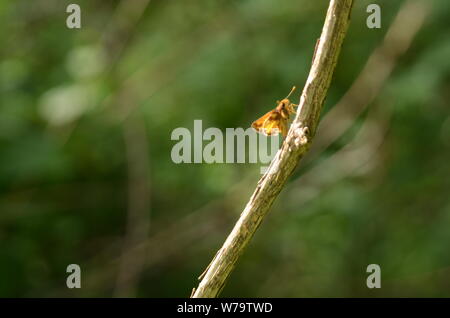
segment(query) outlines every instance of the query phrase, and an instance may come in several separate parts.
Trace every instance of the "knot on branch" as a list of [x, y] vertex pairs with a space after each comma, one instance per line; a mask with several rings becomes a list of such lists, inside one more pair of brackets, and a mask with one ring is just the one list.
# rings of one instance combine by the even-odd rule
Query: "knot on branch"
[[289, 139], [288, 144], [288, 150], [291, 152], [301, 147], [301, 146], [305, 146], [309, 141], [309, 137], [310, 131], [308, 127], [302, 125], [301, 121], [300, 123], [293, 123], [293, 128], [292, 126], [293, 132], [292, 137]]

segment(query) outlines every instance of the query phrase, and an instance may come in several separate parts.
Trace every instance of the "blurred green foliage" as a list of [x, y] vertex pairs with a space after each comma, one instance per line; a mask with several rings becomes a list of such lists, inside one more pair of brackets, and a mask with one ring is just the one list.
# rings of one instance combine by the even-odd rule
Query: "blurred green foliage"
[[[194, 119], [202, 119], [204, 127], [248, 127], [252, 121], [268, 110], [295, 85], [301, 87], [306, 80], [316, 40], [321, 31], [328, 1], [269, 0], [209, 1], [154, 0], [143, 6], [144, 1], [111, 1], [10, 0], [0, 2], [0, 255], [0, 297], [53, 296], [114, 296], [121, 287], [117, 278], [127, 235], [131, 200], [146, 202], [139, 218], [148, 224], [148, 232], [135, 244], [145, 244], [144, 263], [129, 296], [152, 297], [185, 297], [197, 283], [197, 278], [220, 247], [251, 194], [260, 175], [259, 164], [174, 164], [170, 158], [172, 129], [180, 126], [192, 129]], [[350, 143], [370, 115], [370, 110], [356, 117], [352, 128], [310, 164], [300, 169], [280, 196], [229, 279], [222, 296], [272, 297], [357, 296], [450, 296], [450, 180], [450, 93], [450, 3], [446, 0], [426, 1], [432, 9], [408, 51], [402, 55], [375, 102], [370, 105], [389, 118], [383, 139], [364, 171], [335, 177], [330, 170], [331, 183], [321, 188], [302, 181], [303, 175]], [[367, 1], [356, 1], [349, 30], [323, 111], [328, 113], [356, 79], [371, 53], [380, 43], [404, 1], [378, 1], [382, 9], [382, 29], [369, 29], [365, 26]], [[130, 179], [134, 165], [127, 154], [135, 137], [127, 138], [126, 127], [143, 127], [145, 146], [135, 146], [134, 156], [143, 160], [137, 174], [147, 186], [134, 197]], [[74, 262], [82, 267], [82, 289], [66, 289], [66, 266]], [[82, 29], [66, 28], [66, 6], [73, 1], [81, 5]], [[367, 264], [380, 264], [382, 272], [382, 288], [376, 291], [366, 288]]]

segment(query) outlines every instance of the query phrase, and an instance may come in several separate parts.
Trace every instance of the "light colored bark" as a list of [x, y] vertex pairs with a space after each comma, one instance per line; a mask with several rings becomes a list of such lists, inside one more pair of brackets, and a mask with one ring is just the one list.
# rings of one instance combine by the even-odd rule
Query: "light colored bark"
[[317, 128], [321, 111], [331, 80], [342, 44], [348, 27], [353, 0], [331, 0], [329, 6], [320, 38], [318, 42], [309, 75], [301, 96], [296, 116], [283, 143], [266, 172], [259, 181], [255, 190], [236, 224], [223, 245], [206, 270], [197, 289], [193, 291], [192, 298], [217, 297], [222, 289], [235, 264], [264, 218], [289, 177], [309, 148]]

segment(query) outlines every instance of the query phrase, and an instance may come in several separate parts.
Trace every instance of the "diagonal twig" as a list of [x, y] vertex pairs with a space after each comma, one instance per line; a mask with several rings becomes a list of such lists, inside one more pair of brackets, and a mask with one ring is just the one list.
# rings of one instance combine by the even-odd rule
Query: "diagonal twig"
[[220, 292], [239, 257], [242, 253], [288, 179], [303, 156], [308, 151], [318, 125], [321, 109], [327, 93], [343, 41], [348, 27], [353, 0], [331, 0], [317, 47], [309, 75], [301, 96], [296, 116], [283, 143], [266, 172], [259, 181], [257, 187], [229, 236], [210, 264], [198, 287], [193, 294], [193, 298], [206, 297], [216, 297]]

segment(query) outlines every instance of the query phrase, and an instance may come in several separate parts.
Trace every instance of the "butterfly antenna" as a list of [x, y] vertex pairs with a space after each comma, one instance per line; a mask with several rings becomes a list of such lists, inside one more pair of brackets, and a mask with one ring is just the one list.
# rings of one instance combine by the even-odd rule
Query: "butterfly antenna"
[[288, 99], [291, 94], [295, 91], [296, 87], [297, 86], [293, 86], [293, 87], [290, 92], [287, 96], [286, 99]]

